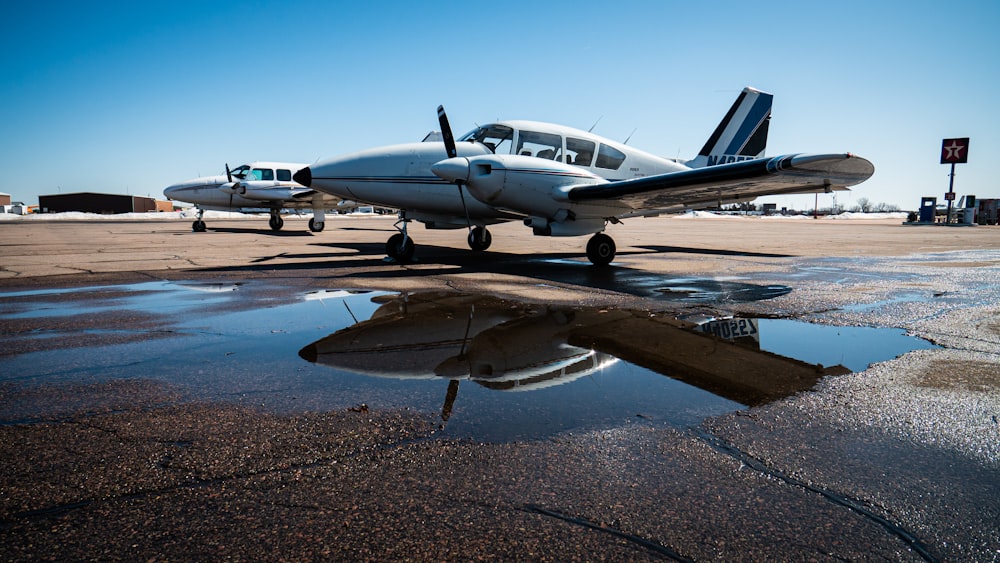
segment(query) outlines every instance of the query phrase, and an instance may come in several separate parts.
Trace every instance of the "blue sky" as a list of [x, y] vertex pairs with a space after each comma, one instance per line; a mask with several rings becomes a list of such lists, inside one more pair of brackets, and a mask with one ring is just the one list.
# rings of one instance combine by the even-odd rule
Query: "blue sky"
[[[948, 187], [948, 167], [938, 162], [943, 137], [971, 137], [969, 163], [957, 166], [956, 192], [1000, 198], [994, 160], [1000, 151], [1000, 2], [905, 2], [563, 2], [543, 2], [130, 2], [14, 3], [0, 22], [0, 161], [5, 171], [0, 190], [33, 205], [39, 194], [93, 191], [159, 196], [168, 184], [258, 159], [307, 162], [373, 146], [418, 140], [437, 126], [435, 107], [444, 103], [457, 134], [496, 119], [536, 119], [588, 129], [599, 120], [595, 132], [666, 157], [693, 157], [743, 86], [750, 85], [776, 94], [767, 153], [851, 151], [874, 161], [877, 175], [837, 201], [849, 208], [860, 197], [916, 210], [922, 195], [942, 196]], [[803, 209], [812, 207], [813, 196], [760, 199]]]

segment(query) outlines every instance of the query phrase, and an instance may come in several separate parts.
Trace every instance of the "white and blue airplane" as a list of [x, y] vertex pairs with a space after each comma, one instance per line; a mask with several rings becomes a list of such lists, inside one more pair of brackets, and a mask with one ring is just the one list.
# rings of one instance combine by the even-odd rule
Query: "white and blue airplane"
[[242, 165], [231, 171], [226, 164], [226, 175], [200, 177], [173, 184], [164, 189], [166, 199], [191, 203], [197, 207], [198, 215], [192, 225], [194, 232], [203, 232], [207, 229], [203, 217], [205, 210], [229, 211], [247, 208], [270, 208], [269, 226], [273, 230], [280, 230], [284, 223], [280, 213], [282, 209], [312, 209], [313, 215], [309, 222], [309, 229], [313, 232], [321, 232], [325, 225], [325, 210], [345, 206], [342, 198], [301, 185], [293, 180], [293, 174], [308, 165], [302, 163], [272, 162], [260, 161]]
[[592, 235], [587, 245], [587, 258], [596, 265], [608, 265], [617, 253], [614, 241], [604, 230], [626, 218], [655, 215], [750, 201], [760, 196], [828, 192], [847, 189], [868, 179], [875, 171], [871, 162], [851, 154], [794, 154], [764, 158], [773, 95], [749, 87], [744, 89], [696, 157], [686, 162], [659, 157], [585, 131], [547, 123], [527, 121], [504, 121], [481, 126], [454, 141], [443, 107], [438, 108], [442, 142], [425, 142], [381, 147], [331, 158], [301, 169], [292, 176], [298, 183], [342, 198], [399, 209], [398, 231], [387, 241], [387, 255], [402, 262], [413, 257], [414, 244], [406, 228], [413, 219], [432, 229], [469, 228], [468, 243], [473, 250], [487, 250], [492, 240], [486, 226], [512, 220], [522, 221], [537, 236], [569, 236]]

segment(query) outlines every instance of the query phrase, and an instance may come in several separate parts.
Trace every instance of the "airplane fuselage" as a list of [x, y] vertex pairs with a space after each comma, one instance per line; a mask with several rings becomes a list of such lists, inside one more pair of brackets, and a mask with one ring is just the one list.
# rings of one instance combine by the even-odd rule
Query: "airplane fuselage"
[[[548, 233], [574, 235], [596, 232], [603, 228], [603, 218], [622, 214], [622, 206], [568, 203], [553, 206], [544, 183], [528, 182], [532, 189], [522, 193], [521, 205], [510, 205], [475, 197], [464, 187], [460, 198], [456, 183], [439, 178], [431, 168], [446, 157], [444, 142], [422, 142], [381, 147], [334, 157], [311, 166], [310, 187], [348, 199], [405, 210], [407, 218], [423, 221], [431, 228], [465, 227], [469, 222], [481, 225], [518, 218], [530, 218], [539, 214], [541, 202], [547, 209], [535, 222], [546, 223], [568, 213], [582, 217], [594, 217], [593, 224], [578, 221], [570, 228]], [[581, 130], [545, 123], [526, 121], [506, 121], [480, 127], [464, 136], [456, 144], [458, 157], [479, 157], [493, 154], [524, 155], [523, 160], [532, 175], [564, 180], [568, 174], [578, 174], [581, 181], [591, 181], [595, 178], [613, 181], [688, 169], [684, 165], [603, 138]], [[509, 170], [511, 177], [519, 171]]]
[[236, 210], [250, 208], [269, 208], [271, 216], [269, 222], [272, 230], [281, 230], [283, 223], [280, 213], [282, 209], [312, 209], [313, 216], [309, 223], [310, 231], [317, 232], [323, 231], [325, 220], [325, 210], [343, 205], [342, 200], [323, 192], [308, 188], [293, 180], [293, 175], [307, 165], [299, 163], [273, 162], [256, 162], [240, 166], [231, 171], [227, 168], [227, 174], [196, 178], [171, 185], [163, 190], [168, 199], [192, 203], [200, 210], [192, 226], [196, 232], [204, 231], [206, 227], [202, 218], [204, 210]]
[[164, 189], [164, 195], [169, 199], [190, 203], [206, 208], [226, 209], [248, 207], [280, 207], [283, 202], [294, 199], [296, 195], [312, 191], [293, 181], [291, 175], [307, 165], [300, 163], [275, 163], [257, 162], [239, 167], [232, 173], [232, 178], [223, 175], [200, 177], [173, 184]]
[[271, 207], [271, 202], [279, 202], [293, 197], [296, 191], [308, 191], [303, 186], [286, 186], [276, 185], [247, 188], [247, 197], [235, 192], [229, 193], [223, 190], [227, 182], [226, 176], [211, 176], [198, 178], [174, 184], [164, 189], [164, 194], [168, 199], [191, 203], [207, 209], [227, 210], [237, 208], [250, 208]]

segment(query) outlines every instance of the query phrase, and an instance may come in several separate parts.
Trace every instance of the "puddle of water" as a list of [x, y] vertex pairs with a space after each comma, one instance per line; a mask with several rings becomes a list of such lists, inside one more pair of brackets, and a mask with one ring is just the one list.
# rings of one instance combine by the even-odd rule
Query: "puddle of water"
[[902, 303], [923, 302], [927, 302], [931, 300], [931, 296], [927, 294], [911, 293], [909, 292], [896, 295], [891, 298], [871, 303], [863, 303], [839, 306], [840, 309], [848, 312], [861, 313], [872, 311], [892, 305]]
[[907, 335], [903, 329], [863, 327], [850, 327], [823, 325], [780, 319], [760, 319], [760, 345], [762, 349], [781, 355], [793, 357], [808, 363], [821, 364], [825, 366], [841, 365], [852, 371], [862, 371], [873, 364], [898, 357], [910, 351], [937, 348], [937, 346], [923, 339]]
[[231, 293], [237, 290], [242, 283], [223, 283], [171, 282], [163, 281], [111, 286], [104, 286], [54, 290], [44, 290], [0, 293], [0, 320], [25, 319], [66, 316], [70, 312], [77, 315], [96, 314], [118, 311], [134, 311], [160, 314], [225, 302]]
[[748, 302], [772, 299], [789, 293], [793, 290], [789, 286], [779, 285], [761, 285], [725, 280], [716, 280], [674, 279], [654, 289], [657, 293], [674, 299], [704, 302], [712, 301], [725, 302]]
[[[825, 374], [865, 369], [869, 364], [932, 345], [898, 331], [858, 327], [835, 327], [768, 319], [734, 319], [735, 328], [754, 338], [752, 347], [721, 344], [664, 319], [638, 312], [556, 307], [509, 302], [482, 296], [436, 293], [380, 297], [382, 304], [372, 319], [334, 333], [303, 348], [299, 354], [310, 362], [326, 365], [342, 373], [361, 374], [386, 381], [419, 381], [442, 388], [450, 380], [441, 405], [442, 419], [449, 419], [449, 431], [461, 435], [511, 437], [510, 432], [567, 430], [639, 416], [682, 426], [747, 405], [761, 404], [811, 388]], [[481, 395], [484, 391], [533, 391], [516, 397]], [[459, 383], [469, 398], [456, 399]], [[468, 409], [459, 423], [450, 415]]]
[[[191, 291], [183, 284], [157, 282], [104, 288], [116, 308], [157, 314], [156, 326], [90, 326], [89, 333], [134, 331], [145, 337], [139, 342], [58, 349], [0, 357], [0, 386], [64, 385], [122, 379], [152, 379], [175, 385], [192, 398], [219, 399], [282, 412], [339, 410], [363, 403], [375, 408], [412, 408], [435, 414], [450, 435], [481, 440], [526, 439], [621, 424], [629, 420], [650, 420], [680, 426], [693, 425], [708, 417], [809, 389], [824, 374], [814, 366], [842, 364], [855, 370], [919, 347], [922, 340], [903, 338], [897, 346], [886, 346], [882, 329], [858, 329], [763, 319], [756, 322], [761, 348], [789, 358], [760, 353], [756, 348], [719, 343], [680, 326], [680, 321], [643, 312], [546, 306], [456, 293], [398, 294], [326, 290], [278, 299], [255, 294], [253, 285], [209, 287], [211, 291]], [[0, 423], [58, 414], [58, 406], [38, 407], [9, 400], [0, 406]], [[42, 333], [30, 332], [4, 338], [52, 340], [81, 334], [85, 329], [63, 328]], [[71, 316], [96, 308], [92, 299], [56, 303], [51, 312]], [[849, 335], [862, 332], [838, 345], [831, 332]], [[37, 294], [39, 304], [49, 299], [48, 294]]]

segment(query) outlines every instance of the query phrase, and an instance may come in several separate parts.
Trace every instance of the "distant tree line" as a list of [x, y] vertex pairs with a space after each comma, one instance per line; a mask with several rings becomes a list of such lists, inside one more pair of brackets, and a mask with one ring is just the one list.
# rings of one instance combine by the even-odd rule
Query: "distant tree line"
[[[863, 198], [857, 199], [857, 203], [846, 211], [858, 213], [878, 213], [897, 212], [901, 209], [896, 205], [884, 203], [874, 203], [867, 198]], [[745, 214], [757, 212], [761, 212], [763, 208], [751, 202], [737, 204], [727, 205], [711, 209], [714, 211], [729, 213], [741, 213]], [[839, 205], [824, 207], [818, 209], [819, 215], [835, 215], [844, 212], [845, 208]], [[792, 210], [790, 209], [785, 212], [788, 214], [804, 214], [809, 215], [813, 214], [816, 210]]]
[[853, 212], [868, 213], [900, 212], [900, 209], [897, 205], [882, 203], [873, 203], [867, 198], [863, 197], [858, 199], [856, 205], [849, 210]]

